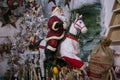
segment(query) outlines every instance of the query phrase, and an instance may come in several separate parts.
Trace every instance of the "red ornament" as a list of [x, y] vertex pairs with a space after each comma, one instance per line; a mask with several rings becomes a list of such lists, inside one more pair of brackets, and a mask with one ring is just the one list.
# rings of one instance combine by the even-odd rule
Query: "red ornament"
[[32, 4], [32, 7], [36, 7], [37, 5], [36, 1], [35, 3], [34, 1]]
[[56, 6], [56, 1], [54, 0], [49, 0], [48, 3], [51, 2], [53, 2]]

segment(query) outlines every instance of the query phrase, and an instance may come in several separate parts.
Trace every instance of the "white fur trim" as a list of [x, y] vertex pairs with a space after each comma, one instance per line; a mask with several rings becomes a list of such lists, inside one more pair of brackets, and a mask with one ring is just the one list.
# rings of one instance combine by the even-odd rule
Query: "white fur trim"
[[63, 28], [66, 29], [67, 25], [67, 23], [65, 22], [63, 22]]
[[53, 14], [58, 10], [61, 8], [57, 7], [52, 11], [52, 15]]
[[80, 69], [80, 70], [84, 70], [86, 67], [85, 63]]
[[52, 26], [52, 29], [55, 31], [59, 30], [57, 29], [59, 28], [55, 28], [55, 26], [58, 22], [59, 21], [55, 21]]
[[49, 45], [48, 44], [47, 49], [53, 50], [51, 51], [55, 51], [57, 49], [52, 47], [52, 46]]
[[59, 40], [63, 38], [65, 34], [65, 30], [62, 35], [58, 37], [59, 36], [54, 36], [46, 38], [44, 39], [47, 41], [51, 39], [55, 39]]

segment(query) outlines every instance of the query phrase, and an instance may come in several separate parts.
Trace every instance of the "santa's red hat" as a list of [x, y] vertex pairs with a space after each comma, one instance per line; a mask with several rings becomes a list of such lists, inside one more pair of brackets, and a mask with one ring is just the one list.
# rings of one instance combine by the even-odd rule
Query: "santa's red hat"
[[53, 6], [51, 10], [52, 10], [52, 13], [54, 13], [60, 9], [62, 8], [59, 6]]

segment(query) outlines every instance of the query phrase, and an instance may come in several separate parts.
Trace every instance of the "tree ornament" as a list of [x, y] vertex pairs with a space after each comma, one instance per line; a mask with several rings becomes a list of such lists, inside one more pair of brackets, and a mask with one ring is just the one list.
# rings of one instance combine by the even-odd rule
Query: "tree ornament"
[[58, 65], [56, 66], [55, 64], [52, 69], [53, 71], [53, 76], [55, 80], [58, 80], [59, 78], [59, 70], [60, 70]]
[[57, 66], [53, 67], [53, 70], [54, 74], [58, 74], [59, 71], [57, 67], [55, 67]]

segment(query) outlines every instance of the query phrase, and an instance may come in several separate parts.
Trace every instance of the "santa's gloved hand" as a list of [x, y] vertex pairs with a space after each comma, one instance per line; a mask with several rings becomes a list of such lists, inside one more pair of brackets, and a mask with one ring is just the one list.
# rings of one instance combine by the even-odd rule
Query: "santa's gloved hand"
[[59, 21], [61, 22], [56, 23], [55, 28], [59, 28], [59, 27], [63, 26], [63, 21]]

